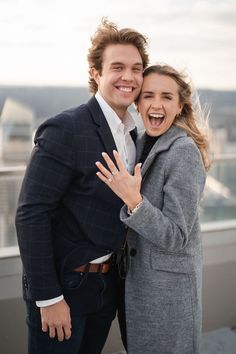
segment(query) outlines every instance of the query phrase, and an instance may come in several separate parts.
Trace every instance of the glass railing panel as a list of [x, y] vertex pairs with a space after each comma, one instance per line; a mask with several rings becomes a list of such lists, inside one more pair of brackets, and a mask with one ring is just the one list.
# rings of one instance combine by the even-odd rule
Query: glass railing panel
[[227, 155], [220, 157], [216, 157], [208, 174], [206, 185], [204, 193], [200, 217], [202, 223], [211, 222], [215, 222], [227, 220], [236, 220], [236, 155]]
[[25, 167], [0, 167], [0, 247], [3, 248], [8, 247], [12, 247], [17, 245], [15, 226], [14, 220], [15, 218], [15, 212], [19, 193], [24, 173]]
[[[216, 158], [209, 172], [203, 198], [201, 205], [200, 219], [202, 224], [207, 225], [215, 225], [221, 222], [233, 221], [236, 225], [236, 156], [225, 156]], [[0, 248], [5, 248], [17, 246], [16, 234], [14, 221], [17, 202], [20, 189], [25, 169], [25, 166], [3, 167], [0, 167]]]

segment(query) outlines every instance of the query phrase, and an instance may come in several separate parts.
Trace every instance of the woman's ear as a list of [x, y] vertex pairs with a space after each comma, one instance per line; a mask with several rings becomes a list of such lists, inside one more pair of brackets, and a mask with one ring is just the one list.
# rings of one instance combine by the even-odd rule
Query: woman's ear
[[183, 104], [179, 104], [179, 110], [177, 114], [177, 116], [181, 116], [183, 108]]

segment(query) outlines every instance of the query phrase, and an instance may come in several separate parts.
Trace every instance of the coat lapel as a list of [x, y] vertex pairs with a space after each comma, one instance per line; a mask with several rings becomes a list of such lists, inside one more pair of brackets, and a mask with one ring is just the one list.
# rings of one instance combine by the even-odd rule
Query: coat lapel
[[[154, 161], [158, 154], [169, 149], [172, 144], [179, 138], [183, 137], [187, 135], [186, 132], [179, 128], [173, 125], [168, 131], [159, 138], [152, 148], [144, 163], [143, 162], [142, 171], [143, 178]], [[141, 147], [141, 152], [144, 145], [144, 136], [146, 135], [143, 135], [140, 141]]]
[[113, 155], [112, 151], [117, 149], [116, 145], [113, 138], [112, 134], [106, 119], [95, 97], [94, 96], [88, 101], [87, 105], [92, 115], [94, 121], [97, 126], [97, 132], [104, 146], [105, 150], [109, 155], [113, 160]]

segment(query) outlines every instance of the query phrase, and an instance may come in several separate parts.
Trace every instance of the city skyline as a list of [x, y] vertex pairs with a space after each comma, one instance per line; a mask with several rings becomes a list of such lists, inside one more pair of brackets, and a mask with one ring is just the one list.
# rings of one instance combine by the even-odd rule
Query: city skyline
[[235, 40], [236, 36], [236, 3], [232, 0], [221, 1], [217, 0], [200, 1], [188, 0], [179, 0], [175, 2], [168, 0], [146, 0], [146, 2], [121, 0], [115, 4], [108, 0], [92, 1], [82, 4], [76, 0], [65, 1], [61, 0], [0, 0], [0, 42], [1, 52], [0, 85], [14, 85], [87, 86], [87, 63], [86, 58], [91, 36], [100, 22], [101, 18], [105, 16], [122, 27], [133, 27], [148, 36], [150, 40], [149, 50], [151, 64], [158, 61], [167, 63], [180, 69], [184, 69], [190, 74], [196, 87], [223, 90], [236, 90], [236, 73], [234, 69], [236, 58]]

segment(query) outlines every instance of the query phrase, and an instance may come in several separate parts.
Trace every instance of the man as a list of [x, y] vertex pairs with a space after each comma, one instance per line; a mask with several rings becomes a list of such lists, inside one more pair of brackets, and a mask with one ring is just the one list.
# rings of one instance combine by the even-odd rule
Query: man
[[94, 95], [88, 103], [74, 109], [68, 110], [44, 122], [38, 129], [35, 136], [35, 146], [22, 185], [16, 217], [17, 234], [23, 266], [23, 294], [26, 301], [29, 345], [29, 354], [95, 354], [101, 352], [117, 309], [117, 295], [118, 277], [113, 255], [121, 246], [125, 237], [125, 229], [119, 219], [119, 213], [122, 203], [96, 176], [97, 168], [95, 164], [101, 157], [101, 153], [106, 151], [110, 156], [114, 148], [119, 151], [127, 167], [131, 172], [135, 162], [135, 147], [131, 135], [134, 128], [134, 123], [127, 109], [137, 96], [141, 89], [143, 69], [147, 66], [148, 58], [146, 51], [147, 41], [143, 35], [131, 29], [119, 29], [113, 24], [104, 19], [92, 38], [92, 44], [88, 54], [88, 61], [90, 69], [90, 90]]

